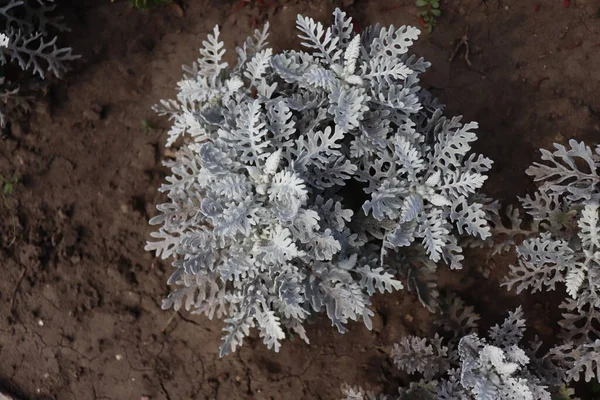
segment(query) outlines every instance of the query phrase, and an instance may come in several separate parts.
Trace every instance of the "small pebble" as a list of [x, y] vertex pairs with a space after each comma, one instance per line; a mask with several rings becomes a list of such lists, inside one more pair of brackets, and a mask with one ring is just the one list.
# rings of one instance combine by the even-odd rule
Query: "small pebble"
[[42, 327], [44, 326], [44, 324], [43, 320], [39, 319], [41, 320], [38, 320], [38, 325]]
[[115, 357], [117, 361], [121, 361], [123, 358], [124, 357], [120, 354], [116, 354]]

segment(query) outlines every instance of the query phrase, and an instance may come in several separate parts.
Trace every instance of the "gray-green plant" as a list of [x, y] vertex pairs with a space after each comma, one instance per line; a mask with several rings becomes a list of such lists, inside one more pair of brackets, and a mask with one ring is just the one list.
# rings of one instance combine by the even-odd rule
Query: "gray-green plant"
[[[502, 324], [493, 326], [488, 332], [487, 338], [481, 338], [477, 332], [477, 315], [458, 298], [451, 303], [447, 318], [453, 322], [446, 327], [453, 329], [450, 338], [443, 338], [437, 332], [433, 337], [425, 338], [414, 336], [405, 337], [395, 345], [390, 357], [399, 369], [411, 375], [418, 375], [420, 379], [400, 388], [396, 396], [377, 395], [360, 387], [342, 386], [344, 400], [521, 400], [548, 400], [560, 398], [570, 399], [573, 392], [562, 385], [564, 370], [556, 358], [555, 348], [545, 353], [540, 351], [542, 344], [537, 338], [528, 345], [521, 344], [526, 327], [521, 306], [509, 314]], [[460, 331], [453, 330], [457, 326], [461, 326]]]
[[184, 68], [184, 77], [178, 84], [178, 100], [162, 101], [156, 110], [174, 120], [166, 144], [183, 143], [175, 160], [166, 162], [172, 173], [160, 190], [168, 195], [168, 201], [158, 206], [160, 213], [149, 222], [160, 227], [146, 247], [164, 258], [174, 258], [174, 272], [168, 282], [177, 286], [162, 305], [225, 318], [226, 326], [221, 355], [235, 350], [255, 326], [267, 346], [277, 351], [288, 331], [309, 342], [303, 326], [308, 316], [323, 310], [340, 333], [349, 320], [361, 320], [370, 329], [371, 297], [374, 293], [401, 289], [400, 271], [409, 286], [421, 291], [432, 288], [433, 282], [420, 282], [420, 265], [431, 271], [440, 260], [457, 270], [463, 266], [459, 237], [471, 235], [484, 239], [490, 235], [482, 205], [473, 198], [485, 181], [491, 160], [471, 152], [477, 124], [443, 116], [441, 105], [419, 85], [419, 76], [430, 64], [408, 52], [420, 32], [415, 27], [373, 26], [356, 35], [350, 18], [336, 8], [333, 25], [328, 28], [310, 18], [299, 15], [296, 22], [302, 44], [308, 51], [287, 50], [275, 55], [267, 43], [268, 25], [237, 48], [237, 64], [231, 68], [223, 58], [225, 51], [217, 27], [204, 43], [198, 61]]
[[[53, 0], [1, 0], [0, 5], [0, 66], [4, 67], [11, 62], [15, 62], [23, 71], [30, 71], [44, 80], [48, 72], [59, 78], [68, 68], [67, 63], [81, 56], [74, 55], [70, 47], [59, 47], [57, 44], [58, 36], [52, 36], [51, 31], [69, 31], [62, 18], [54, 12], [56, 6]], [[21, 85], [17, 82], [7, 82], [4, 69], [0, 72], [0, 95], [5, 104], [11, 99], [18, 96]], [[0, 127], [4, 128], [6, 124], [6, 111], [0, 111]], [[24, 97], [20, 96], [17, 100], [22, 101]]]
[[554, 152], [542, 149], [542, 162], [536, 162], [526, 171], [540, 185], [534, 194], [520, 199], [526, 211], [535, 222], [535, 230], [527, 232], [527, 238], [517, 247], [518, 265], [512, 265], [503, 285], [519, 293], [527, 289], [534, 292], [559, 290], [566, 295], [560, 306], [564, 311], [559, 324], [562, 328], [561, 337], [565, 340], [564, 345], [557, 349], [557, 357], [563, 352], [568, 380], [578, 380], [582, 372], [586, 381], [595, 379], [600, 381], [600, 227], [599, 223], [600, 179], [600, 145], [593, 149], [582, 142], [570, 139], [568, 147], [556, 143]]
[[43, 79], [48, 71], [59, 78], [67, 69], [66, 62], [80, 57], [72, 54], [72, 49], [67, 47], [60, 48], [56, 44], [58, 38], [49, 36], [49, 28], [59, 31], [68, 31], [67, 26], [62, 22], [63, 18], [53, 14], [56, 7], [53, 0], [5, 0], [0, 3], [0, 32], [6, 36], [8, 44], [0, 47], [0, 65], [4, 65], [9, 61], [15, 61], [24, 70], [30, 70]]

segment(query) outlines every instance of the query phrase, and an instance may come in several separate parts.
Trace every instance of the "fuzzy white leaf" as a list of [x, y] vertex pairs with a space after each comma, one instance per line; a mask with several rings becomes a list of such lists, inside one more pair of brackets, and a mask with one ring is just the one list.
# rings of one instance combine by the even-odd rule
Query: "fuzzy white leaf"
[[377, 289], [381, 293], [385, 293], [386, 289], [390, 293], [394, 290], [399, 290], [403, 288], [402, 283], [394, 278], [393, 275], [387, 272], [381, 267], [374, 268], [374, 269], [367, 265], [357, 268], [357, 272], [361, 275], [361, 280], [360, 284], [366, 288], [369, 295], [373, 295]]
[[278, 168], [281, 160], [282, 153], [283, 149], [278, 149], [270, 155], [268, 157], [265, 162], [265, 174], [270, 175], [274, 175]]

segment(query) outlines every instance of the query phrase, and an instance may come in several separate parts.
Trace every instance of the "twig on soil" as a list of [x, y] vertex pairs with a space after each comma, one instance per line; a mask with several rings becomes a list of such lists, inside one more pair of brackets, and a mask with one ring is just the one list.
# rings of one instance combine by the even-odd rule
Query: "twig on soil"
[[577, 48], [582, 46], [583, 44], [583, 40], [580, 41], [571, 46], [566, 49], [568, 50], [573, 50]]
[[468, 32], [469, 28], [467, 26], [466, 32], [460, 39], [456, 46], [454, 51], [450, 57], [449, 60], [450, 64], [451, 63], [458, 53], [463, 46], [465, 48], [464, 59], [467, 65], [471, 68], [472, 64], [469, 58], [469, 41]]
[[20, 276], [17, 282], [13, 291], [12, 296], [10, 302], [10, 312], [14, 311], [13, 310], [15, 298], [21, 283], [25, 276], [26, 271], [25, 267], [22, 271]]
[[169, 319], [161, 331], [161, 333], [167, 332], [166, 331], [167, 329], [170, 324], [176, 315], [178, 314], [176, 310]]

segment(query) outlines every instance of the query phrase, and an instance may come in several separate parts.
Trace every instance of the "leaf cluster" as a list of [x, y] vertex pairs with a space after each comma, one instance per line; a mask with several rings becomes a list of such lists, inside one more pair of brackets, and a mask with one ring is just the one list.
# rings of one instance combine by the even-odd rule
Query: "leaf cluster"
[[135, 8], [144, 10], [150, 8], [157, 7], [165, 5], [170, 4], [174, 1], [172, 0], [128, 0], [130, 4], [134, 6]]
[[[72, 49], [68, 47], [59, 47], [57, 43], [58, 37], [51, 34], [56, 31], [60, 32], [69, 30], [63, 22], [63, 18], [56, 15], [54, 11], [56, 7], [53, 0], [2, 0], [0, 4], [0, 34], [5, 42], [0, 48], [0, 66], [3, 67], [11, 62], [15, 63], [24, 71], [30, 71], [44, 80], [48, 72], [59, 78], [67, 69], [67, 63], [80, 57], [73, 54]], [[19, 106], [27, 109], [27, 97], [19, 93], [23, 85], [10, 83], [6, 78], [4, 68], [2, 68], [0, 80], [0, 95], [3, 103], [12, 102], [16, 107], [3, 107], [0, 111], [0, 128], [5, 128], [7, 121], [6, 114]]]
[[[360, 320], [370, 329], [370, 297], [375, 293], [401, 289], [402, 266], [395, 265], [398, 254], [405, 254], [413, 264], [434, 264], [441, 260], [454, 269], [463, 267], [459, 236], [472, 236], [484, 239], [490, 235], [483, 206], [474, 197], [484, 182], [492, 161], [470, 151], [478, 124], [444, 116], [438, 103], [420, 86], [418, 77], [430, 64], [408, 52], [420, 32], [415, 27], [373, 26], [356, 35], [350, 18], [337, 8], [329, 27], [299, 14], [296, 22], [305, 51], [286, 50], [275, 55], [268, 45], [268, 24], [236, 49], [237, 63], [231, 67], [224, 59], [225, 49], [217, 26], [203, 43], [198, 60], [185, 68], [176, 100], [163, 101], [154, 109], [173, 120], [167, 145], [184, 142], [176, 159], [165, 164], [172, 170], [161, 190], [169, 199], [150, 222], [160, 227], [146, 247], [164, 258], [174, 258], [174, 272], [168, 282], [177, 286], [162, 305], [224, 318], [227, 325], [220, 354], [234, 351], [255, 326], [267, 347], [277, 350], [289, 331], [308, 341], [303, 325], [310, 315], [323, 311], [341, 333], [349, 320]], [[431, 281], [423, 283], [414, 269], [405, 277], [410, 287], [417, 287], [421, 298]]]
[[554, 152], [542, 149], [542, 162], [536, 162], [526, 171], [540, 185], [534, 194], [520, 199], [527, 213], [538, 222], [537, 232], [532, 232], [524, 242], [517, 247], [518, 265], [512, 265], [503, 285], [510, 289], [515, 288], [517, 293], [529, 289], [534, 293], [541, 290], [553, 291], [564, 285], [567, 295], [560, 307], [565, 310], [559, 323], [563, 330], [561, 335], [565, 340], [565, 345], [555, 349], [555, 357], [561, 359], [566, 371], [566, 380], [578, 380], [582, 371], [587, 382], [594, 378], [600, 380], [600, 355], [599, 351], [600, 327], [600, 226], [599, 222], [600, 178], [598, 174], [600, 165], [600, 145], [593, 150], [582, 142], [570, 140], [568, 147], [556, 143]]
[[476, 322], [479, 318], [470, 307], [465, 307], [463, 302], [454, 300], [452, 310], [446, 317], [470, 315], [467, 319], [459, 318], [454, 322], [469, 321], [463, 330], [467, 333], [445, 340], [437, 334], [432, 338], [422, 338], [410, 335], [394, 346], [391, 357], [398, 368], [411, 375], [416, 374], [421, 376], [420, 380], [411, 382], [408, 386], [399, 388], [397, 396], [376, 395], [361, 388], [342, 387], [346, 400], [394, 399], [399, 400], [419, 399], [472, 400], [549, 400], [553, 398], [570, 398], [570, 392], [563, 387], [560, 378], [563, 369], [553, 362], [554, 350], [540, 355], [541, 342], [537, 340], [524, 347], [521, 343], [526, 327], [521, 307], [510, 313], [502, 324], [496, 325], [489, 330], [486, 338], [482, 338], [478, 335]]
[[22, 70], [30, 70], [41, 78], [45, 78], [47, 71], [59, 77], [67, 70], [66, 62], [79, 58], [79, 56], [72, 54], [72, 48], [62, 48], [57, 46], [57, 36], [49, 37], [49, 30], [65, 31], [69, 29], [62, 23], [62, 17], [54, 15], [55, 6], [53, 0], [5, 0], [0, 5], [0, 32], [8, 37], [8, 45], [0, 48], [0, 64], [3, 65], [10, 61], [15, 61]]
[[420, 8], [416, 15], [420, 18], [422, 23], [427, 30], [431, 33], [437, 24], [437, 20], [442, 14], [440, 9], [440, 5], [439, 0], [415, 0], [415, 5]]

